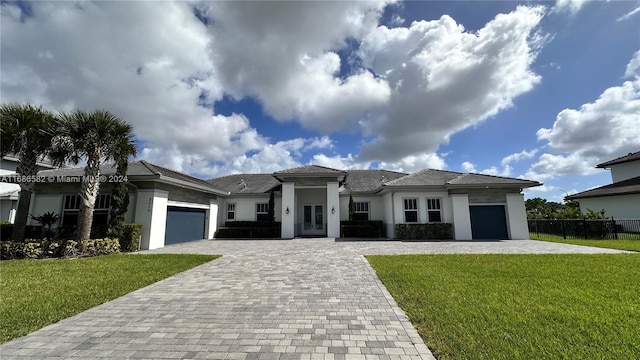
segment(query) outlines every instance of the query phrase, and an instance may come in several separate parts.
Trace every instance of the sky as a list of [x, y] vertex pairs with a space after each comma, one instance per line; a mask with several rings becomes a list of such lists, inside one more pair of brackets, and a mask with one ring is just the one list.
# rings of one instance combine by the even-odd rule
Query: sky
[[640, 1], [600, 1], [566, 0], [540, 2], [528, 1], [262, 1], [210, 2], [188, 1], [1, 1], [0, 101], [33, 103], [55, 111], [106, 109], [134, 125], [139, 158], [205, 179], [235, 173], [265, 173], [308, 164], [344, 169], [381, 168], [409, 173], [428, 168], [523, 178], [543, 182], [544, 186], [527, 190], [525, 196], [561, 201], [565, 195], [611, 183], [610, 173], [594, 165], [640, 150]]

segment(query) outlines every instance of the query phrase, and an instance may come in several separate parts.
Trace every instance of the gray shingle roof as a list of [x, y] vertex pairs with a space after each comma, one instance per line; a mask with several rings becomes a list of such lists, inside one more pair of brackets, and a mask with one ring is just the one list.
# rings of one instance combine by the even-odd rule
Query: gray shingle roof
[[207, 180], [210, 185], [216, 188], [235, 194], [261, 194], [266, 193], [279, 186], [280, 182], [272, 174], [235, 174]]
[[384, 185], [391, 186], [442, 186], [449, 181], [463, 174], [461, 173], [441, 170], [425, 169], [388, 182]]
[[529, 187], [542, 185], [538, 182], [534, 181], [505, 177], [490, 175], [471, 173], [465, 173], [447, 182], [447, 184], [452, 185], [474, 185], [495, 184], [514, 185], [518, 185], [524, 187]]
[[344, 171], [330, 168], [316, 165], [307, 165], [305, 166], [297, 167], [295, 168], [278, 171], [273, 174], [277, 174], [275, 175], [282, 174], [327, 174], [331, 175], [336, 174], [334, 175], [346, 174], [346, 172]]
[[607, 168], [613, 165], [629, 162], [634, 161], [639, 161], [640, 159], [640, 151], [634, 153], [630, 153], [627, 155], [608, 161], [597, 165], [596, 168]]
[[450, 171], [429, 169], [425, 169], [417, 172], [386, 183], [387, 186], [455, 186], [470, 186], [493, 185], [510, 185], [524, 187], [531, 187], [541, 185], [539, 182], [506, 177], [471, 173], [463, 173]]
[[[168, 182], [178, 185], [190, 185], [202, 190], [222, 193], [226, 193], [217, 189], [205, 180], [188, 175], [154, 164], [148, 162], [144, 160], [129, 162], [128, 167], [127, 176], [132, 177], [152, 177], [158, 179], [162, 178]], [[48, 170], [43, 170], [38, 173], [39, 176], [80, 176], [84, 175], [84, 167], [77, 167], [75, 168], [63, 168]], [[116, 172], [116, 166], [109, 164], [104, 164], [100, 166], [102, 175], [114, 175]]]
[[372, 192], [381, 188], [385, 182], [394, 180], [407, 175], [406, 173], [402, 173], [385, 170], [349, 170], [343, 185], [345, 189], [351, 192]]
[[629, 179], [589, 190], [568, 196], [567, 195], [566, 199], [571, 200], [584, 198], [597, 197], [610, 196], [617, 195], [636, 194], [640, 194], [640, 177], [636, 177]]

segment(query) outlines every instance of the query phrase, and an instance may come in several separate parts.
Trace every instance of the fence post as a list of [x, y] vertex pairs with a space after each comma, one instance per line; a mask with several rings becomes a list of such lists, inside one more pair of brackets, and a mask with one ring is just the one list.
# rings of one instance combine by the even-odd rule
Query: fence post
[[566, 233], [565, 229], [564, 220], [560, 220], [562, 232], [563, 238], [564, 239], [566, 240]]
[[616, 240], [618, 239], [618, 235], [616, 225], [615, 219], [612, 216], [611, 221], [611, 225], [613, 229], [614, 239]]
[[585, 240], [588, 239], [587, 229], [587, 225], [586, 218], [583, 218], [583, 226], [584, 238]]
[[539, 232], [538, 225], [538, 221], [536, 220], [534, 220], [535, 227], [537, 236], [538, 238], [540, 237]]

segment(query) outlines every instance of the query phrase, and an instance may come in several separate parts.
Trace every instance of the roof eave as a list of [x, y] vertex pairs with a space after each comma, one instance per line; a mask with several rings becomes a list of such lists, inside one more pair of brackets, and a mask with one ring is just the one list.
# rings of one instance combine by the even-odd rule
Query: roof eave
[[221, 196], [227, 196], [231, 193], [218, 190], [213, 188], [209, 188], [204, 186], [169, 177], [160, 174], [155, 181], [172, 185], [176, 185], [180, 186], [194, 190], [208, 193]]

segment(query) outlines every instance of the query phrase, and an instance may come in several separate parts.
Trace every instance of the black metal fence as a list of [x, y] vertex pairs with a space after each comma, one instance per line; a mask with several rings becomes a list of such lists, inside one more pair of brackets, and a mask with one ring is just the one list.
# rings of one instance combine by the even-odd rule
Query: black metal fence
[[548, 220], [530, 219], [528, 221], [529, 231], [532, 237], [543, 239], [548, 238], [561, 237], [564, 239], [607, 239], [630, 240], [640, 240], [640, 219], [621, 220], [615, 219], [560, 219]]

